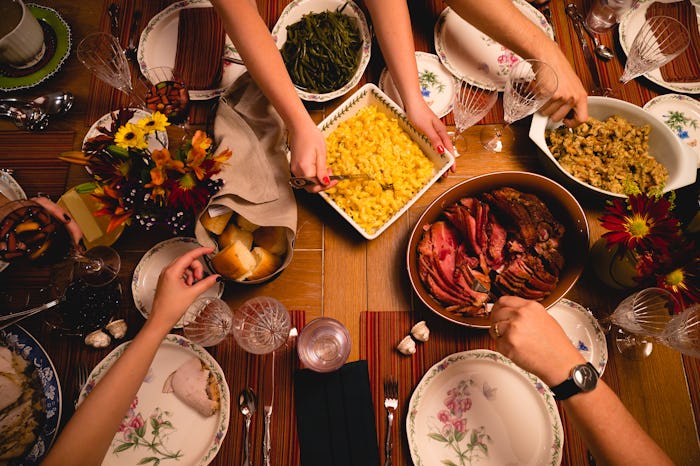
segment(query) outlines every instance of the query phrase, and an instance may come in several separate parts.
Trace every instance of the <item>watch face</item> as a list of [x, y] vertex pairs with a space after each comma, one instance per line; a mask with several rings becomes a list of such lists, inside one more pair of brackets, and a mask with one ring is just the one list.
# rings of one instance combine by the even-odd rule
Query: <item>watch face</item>
[[573, 372], [573, 379], [577, 386], [581, 388], [583, 392], [592, 390], [596, 386], [598, 378], [598, 374], [594, 368], [588, 365], [581, 365], [577, 366]]

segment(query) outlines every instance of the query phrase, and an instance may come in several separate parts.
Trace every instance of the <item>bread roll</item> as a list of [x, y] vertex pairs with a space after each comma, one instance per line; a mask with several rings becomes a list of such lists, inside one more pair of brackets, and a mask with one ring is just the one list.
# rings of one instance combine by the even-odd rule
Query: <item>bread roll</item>
[[235, 241], [213, 257], [212, 261], [212, 265], [216, 271], [227, 278], [240, 281], [250, 276], [258, 261], [245, 244], [240, 241]]
[[276, 226], [270, 227], [261, 227], [253, 232], [254, 241], [256, 245], [268, 250], [270, 253], [282, 256], [287, 252], [287, 239], [286, 230], [284, 227]]
[[251, 273], [247, 278], [249, 280], [254, 280], [264, 278], [275, 272], [281, 264], [281, 258], [278, 256], [273, 254], [261, 247], [255, 247], [252, 251], [253, 256], [255, 257], [256, 263]]
[[228, 223], [233, 214], [233, 212], [229, 210], [228, 212], [222, 214], [215, 217], [210, 217], [209, 210], [205, 210], [203, 214], [201, 215], [200, 220], [205, 229], [217, 235], [222, 234]]
[[236, 219], [236, 224], [242, 229], [246, 231], [253, 232], [257, 229], [259, 228], [259, 226], [249, 221], [241, 215], [239, 214]]
[[249, 250], [252, 249], [254, 237], [250, 231], [243, 230], [231, 222], [225, 229], [218, 239], [219, 248], [222, 249], [237, 241], [241, 241]]

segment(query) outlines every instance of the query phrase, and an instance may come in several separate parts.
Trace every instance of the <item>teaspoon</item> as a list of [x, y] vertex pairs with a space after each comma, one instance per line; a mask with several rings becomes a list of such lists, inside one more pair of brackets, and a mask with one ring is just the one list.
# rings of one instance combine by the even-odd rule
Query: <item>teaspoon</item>
[[594, 42], [594, 51], [598, 57], [606, 61], [612, 59], [614, 55], [613, 51], [608, 47], [601, 43], [598, 38], [588, 25], [584, 20], [582, 23], [585, 30]]
[[256, 409], [256, 401], [257, 401], [255, 393], [251, 388], [247, 388], [242, 390], [239, 396], [239, 410], [245, 417], [244, 446], [244, 453], [243, 466], [251, 466], [250, 455], [250, 451], [249, 432], [251, 423], [251, 419]]

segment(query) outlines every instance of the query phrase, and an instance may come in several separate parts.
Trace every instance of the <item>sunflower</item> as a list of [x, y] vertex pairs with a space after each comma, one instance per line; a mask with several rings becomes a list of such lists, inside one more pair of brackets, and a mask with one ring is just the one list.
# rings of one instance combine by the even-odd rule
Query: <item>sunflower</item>
[[641, 253], [645, 251], [664, 251], [680, 234], [680, 222], [668, 214], [672, 206], [669, 201], [662, 197], [650, 197], [644, 194], [630, 195], [627, 202], [620, 199], [616, 199], [606, 206], [607, 213], [600, 218], [601, 225], [608, 230], [603, 236], [606, 240], [609, 248], [616, 244], [627, 250], [631, 250]]
[[153, 114], [143, 118], [137, 122], [137, 126], [143, 130], [147, 134], [160, 131], [166, 131], [166, 127], [170, 125], [168, 121], [167, 116], [157, 111], [153, 113]]
[[148, 148], [148, 143], [145, 137], [146, 135], [144, 131], [138, 126], [132, 123], [126, 123], [125, 125], [119, 128], [114, 138], [114, 143], [118, 146], [127, 149], [132, 149], [143, 150]]

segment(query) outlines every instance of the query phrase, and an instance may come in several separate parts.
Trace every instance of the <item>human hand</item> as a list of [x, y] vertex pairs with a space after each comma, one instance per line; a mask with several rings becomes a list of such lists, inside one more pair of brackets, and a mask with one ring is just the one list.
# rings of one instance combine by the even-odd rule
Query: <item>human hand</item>
[[[416, 128], [426, 136], [434, 148], [441, 154], [446, 150], [454, 153], [454, 148], [451, 139], [447, 133], [447, 129], [444, 124], [429, 107], [421, 95], [420, 100], [415, 104], [406, 104], [406, 114]], [[450, 172], [455, 172], [456, 168], [454, 164], [450, 167]]]
[[550, 51], [546, 53], [544, 61], [553, 67], [558, 79], [558, 86], [556, 92], [548, 102], [543, 105], [539, 112], [555, 121], [563, 121], [567, 126], [572, 127], [582, 123], [588, 119], [587, 92], [574, 70], [555, 42], [548, 41], [552, 44], [547, 44]]
[[78, 247], [83, 235], [83, 234], [80, 228], [73, 218], [62, 208], [55, 203], [50, 198], [40, 195], [30, 199], [34, 202], [38, 204], [59, 221], [65, 225], [75, 245]]
[[150, 315], [149, 320], [163, 329], [170, 330], [184, 313], [192, 302], [204, 292], [215, 284], [220, 275], [213, 274], [205, 278], [203, 264], [199, 261], [199, 257], [212, 252], [213, 248], [201, 247], [184, 254], [169, 264], [160, 274]]
[[513, 296], [502, 296], [495, 304], [490, 315], [491, 325], [489, 333], [495, 340], [497, 350], [510, 359], [523, 369], [536, 375], [549, 386], [557, 385], [566, 379], [574, 366], [585, 362], [584, 358], [573, 345], [559, 324], [540, 303]]
[[291, 164], [290, 168], [293, 176], [311, 178], [317, 178], [320, 184], [307, 187], [306, 190], [313, 193], [322, 191], [336, 185], [337, 181], [331, 182], [328, 177], [332, 174], [331, 170], [326, 166], [326, 147], [325, 138], [310, 118], [309, 121], [289, 129], [289, 141], [291, 152]]

